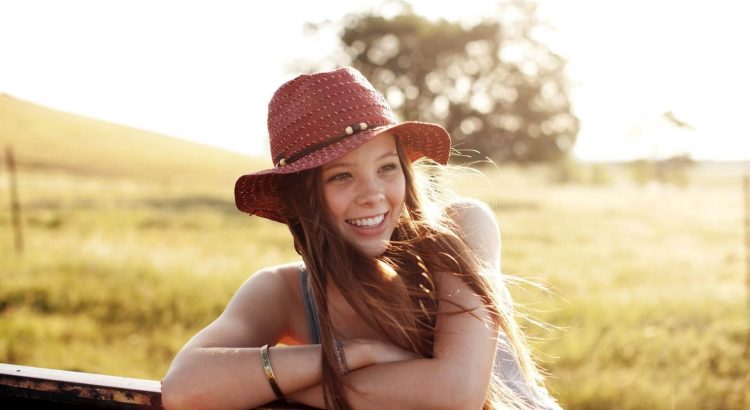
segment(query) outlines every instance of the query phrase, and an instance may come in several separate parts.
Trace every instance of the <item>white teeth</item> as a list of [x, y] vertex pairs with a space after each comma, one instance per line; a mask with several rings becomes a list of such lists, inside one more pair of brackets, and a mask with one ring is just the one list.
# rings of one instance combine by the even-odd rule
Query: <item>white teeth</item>
[[384, 218], [384, 213], [374, 217], [358, 219], [350, 219], [346, 221], [349, 223], [358, 226], [374, 226], [378, 225], [382, 222]]

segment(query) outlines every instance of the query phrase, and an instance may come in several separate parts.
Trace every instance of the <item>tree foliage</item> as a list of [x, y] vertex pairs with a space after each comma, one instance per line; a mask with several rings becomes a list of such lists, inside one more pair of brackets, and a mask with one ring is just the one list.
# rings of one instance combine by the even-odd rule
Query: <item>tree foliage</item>
[[488, 157], [498, 161], [533, 162], [555, 160], [565, 155], [573, 147], [579, 126], [578, 119], [572, 114], [564, 74], [565, 60], [532, 37], [539, 24], [533, 4], [519, 0], [499, 5], [498, 15], [487, 17], [473, 25], [443, 20], [433, 21], [414, 13], [408, 4], [401, 2], [401, 11], [393, 17], [385, 17], [374, 12], [348, 16], [340, 33], [342, 45], [350, 64], [360, 70], [387, 98], [394, 110], [402, 119], [427, 121], [441, 124], [451, 133], [456, 147], [467, 152], [478, 151], [472, 159]]

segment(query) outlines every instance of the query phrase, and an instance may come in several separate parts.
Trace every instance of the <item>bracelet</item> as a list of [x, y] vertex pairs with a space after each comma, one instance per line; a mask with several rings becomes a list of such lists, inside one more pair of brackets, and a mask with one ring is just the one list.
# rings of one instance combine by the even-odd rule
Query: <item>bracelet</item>
[[276, 382], [274, 374], [272, 369], [269, 355], [268, 350], [268, 343], [267, 345], [262, 346], [260, 351], [261, 355], [262, 362], [265, 373], [269, 383], [274, 393], [278, 399], [283, 399], [283, 394], [280, 389]]
[[334, 354], [339, 371], [341, 375], [347, 375], [350, 371], [348, 366], [342, 344], [338, 340], [334, 338], [333, 340], [334, 348]]

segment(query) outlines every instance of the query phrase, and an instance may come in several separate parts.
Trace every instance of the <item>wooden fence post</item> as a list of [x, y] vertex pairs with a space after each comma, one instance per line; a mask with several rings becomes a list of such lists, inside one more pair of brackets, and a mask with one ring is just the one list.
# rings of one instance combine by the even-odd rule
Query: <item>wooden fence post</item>
[[18, 194], [15, 163], [12, 146], [8, 145], [5, 151], [6, 166], [8, 170], [9, 179], [10, 199], [11, 215], [14, 233], [15, 248], [18, 254], [22, 253], [24, 248], [23, 241], [21, 210], [20, 203], [18, 199]]
[[743, 175], [743, 199], [744, 221], [746, 267], [746, 290], [747, 304], [748, 326], [745, 349], [745, 355], [750, 354], [750, 175]]

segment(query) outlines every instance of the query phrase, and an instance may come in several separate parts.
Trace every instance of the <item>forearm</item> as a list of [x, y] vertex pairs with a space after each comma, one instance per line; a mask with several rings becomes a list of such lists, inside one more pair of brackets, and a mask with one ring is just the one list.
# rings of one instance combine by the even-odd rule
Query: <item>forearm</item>
[[459, 364], [437, 359], [418, 359], [411, 361], [372, 366], [353, 373], [346, 381], [351, 383], [352, 388], [347, 389], [347, 395], [356, 409], [378, 409], [389, 403], [399, 403], [399, 408], [410, 409], [444, 409], [480, 408], [485, 398], [490, 376], [482, 377], [481, 371], [468, 371]]
[[[472, 374], [467, 376], [458, 371], [454, 371], [451, 365], [436, 359], [417, 359], [407, 361], [388, 363], [370, 366], [353, 372], [346, 376], [345, 393], [348, 400], [354, 409], [381, 409], [395, 406], [405, 409], [440, 409], [481, 408], [489, 382], [489, 376], [485, 380]], [[324, 402], [322, 386], [318, 385], [288, 396], [289, 399], [314, 407], [323, 408]]]
[[[166, 407], [171, 408], [251, 408], [273, 400], [275, 396], [266, 377], [260, 355], [260, 348], [244, 348], [194, 347], [180, 352], [163, 381], [162, 390]], [[289, 393], [305, 389], [321, 382], [321, 349], [320, 344], [288, 347], [273, 347], [270, 352], [271, 361], [276, 380], [283, 393]]]

